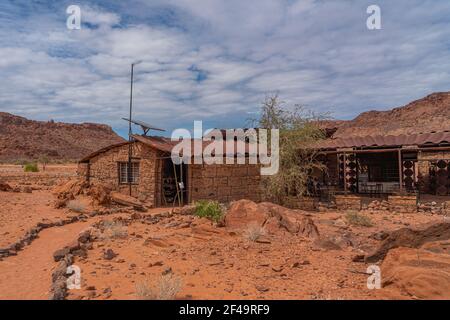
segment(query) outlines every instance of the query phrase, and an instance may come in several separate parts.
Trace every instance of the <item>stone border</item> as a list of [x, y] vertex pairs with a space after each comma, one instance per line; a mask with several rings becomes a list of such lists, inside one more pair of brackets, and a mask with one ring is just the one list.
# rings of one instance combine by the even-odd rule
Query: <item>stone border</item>
[[67, 273], [68, 267], [72, 265], [74, 261], [74, 256], [87, 256], [87, 250], [92, 247], [92, 243], [91, 230], [87, 230], [79, 233], [77, 240], [73, 243], [58, 250], [53, 255], [54, 260], [59, 263], [52, 274], [52, 282], [50, 290], [49, 300], [64, 300], [67, 295], [67, 280], [72, 275]]
[[[58, 264], [52, 275], [52, 281], [50, 291], [49, 300], [64, 300], [67, 296], [67, 279], [72, 275], [67, 273], [68, 267], [72, 265], [76, 256], [87, 258], [87, 251], [92, 248], [92, 244], [96, 239], [92, 232], [93, 228], [98, 228], [101, 222], [97, 222], [89, 226], [89, 230], [83, 231], [79, 234], [77, 240], [70, 244], [54, 252], [53, 257]], [[155, 224], [166, 218], [171, 217], [174, 213], [168, 211], [151, 215], [144, 215], [135, 212], [126, 218], [118, 217], [117, 220], [123, 222], [128, 225], [133, 222], [138, 222], [146, 224]]]
[[55, 227], [60, 227], [69, 224], [81, 221], [85, 221], [89, 218], [106, 215], [114, 214], [123, 212], [126, 213], [126, 211], [118, 210], [107, 210], [103, 211], [94, 211], [87, 214], [81, 214], [78, 216], [74, 216], [70, 218], [62, 219], [55, 221], [46, 223], [44, 222], [40, 222], [26, 232], [24, 237], [21, 238], [16, 242], [4, 248], [0, 248], [0, 259], [11, 256], [17, 255], [17, 252], [21, 250], [26, 246], [31, 244], [33, 240], [37, 238], [39, 233], [43, 230], [48, 228]]

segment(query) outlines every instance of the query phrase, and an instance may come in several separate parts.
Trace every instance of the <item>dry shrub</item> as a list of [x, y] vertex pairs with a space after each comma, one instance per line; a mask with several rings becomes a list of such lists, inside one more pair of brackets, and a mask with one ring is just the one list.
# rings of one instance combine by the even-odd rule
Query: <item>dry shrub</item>
[[136, 284], [136, 295], [138, 299], [145, 300], [174, 300], [181, 289], [182, 285], [182, 280], [178, 277], [171, 273], [166, 275], [161, 276], [157, 284], [151, 285], [149, 281], [146, 281]]
[[284, 102], [275, 94], [266, 98], [262, 105], [261, 111], [258, 119], [253, 119], [253, 126], [262, 129], [268, 129], [268, 144], [271, 140], [271, 132], [269, 129], [279, 129], [279, 169], [277, 173], [273, 175], [267, 175], [261, 180], [262, 184], [263, 195], [266, 200], [282, 205], [287, 203], [287, 200], [291, 197], [300, 197], [316, 192], [311, 186], [312, 181], [312, 172], [322, 172], [327, 169], [319, 160], [320, 154], [314, 146], [320, 141], [325, 138], [325, 133], [319, 126], [320, 121], [325, 119], [324, 115], [315, 114], [304, 107], [300, 105], [289, 106]]
[[245, 238], [253, 242], [257, 240], [262, 236], [266, 235], [266, 231], [265, 228], [256, 223], [251, 223], [245, 231], [244, 234]]
[[374, 225], [373, 224], [370, 218], [355, 211], [351, 211], [347, 213], [345, 217], [349, 224], [356, 226], [370, 227]]
[[125, 238], [128, 236], [128, 232], [126, 227], [124, 226], [122, 222], [118, 221], [104, 221], [103, 224], [103, 232], [102, 234], [103, 238], [110, 239]]
[[71, 210], [79, 213], [83, 213], [85, 210], [85, 204], [78, 200], [71, 200], [67, 202], [66, 207]]

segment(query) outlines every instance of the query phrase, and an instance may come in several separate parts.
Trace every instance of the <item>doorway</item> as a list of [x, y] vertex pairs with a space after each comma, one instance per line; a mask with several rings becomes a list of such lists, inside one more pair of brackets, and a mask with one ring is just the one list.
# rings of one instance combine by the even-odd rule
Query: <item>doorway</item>
[[188, 167], [185, 163], [178, 165], [174, 164], [170, 158], [163, 160], [162, 177], [162, 181], [161, 204], [164, 206], [182, 206], [188, 204], [189, 195], [188, 192], [188, 183], [187, 179], [188, 175]]

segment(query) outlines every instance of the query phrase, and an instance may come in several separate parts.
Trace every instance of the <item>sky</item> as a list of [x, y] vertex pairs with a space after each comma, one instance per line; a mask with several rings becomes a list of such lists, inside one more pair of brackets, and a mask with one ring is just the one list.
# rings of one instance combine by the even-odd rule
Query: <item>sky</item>
[[[248, 119], [257, 117], [262, 101], [269, 95], [276, 94], [289, 105], [300, 104], [317, 113], [323, 113], [338, 119], [352, 119], [363, 111], [392, 109], [437, 91], [450, 91], [450, 0], [240, 0], [157, 0], [90, 1], [1, 0], [0, 5], [0, 110], [38, 120], [106, 123], [124, 137], [127, 133], [127, 123], [120, 118], [128, 116], [130, 63], [142, 60], [135, 68], [134, 105], [133, 117], [170, 131], [176, 128], [193, 128], [193, 120], [202, 120], [205, 128], [246, 127]], [[368, 6], [374, 4], [381, 8], [381, 30], [368, 30], [366, 23]], [[81, 10], [81, 30], [69, 30], [66, 25], [68, 5], [78, 5]]]

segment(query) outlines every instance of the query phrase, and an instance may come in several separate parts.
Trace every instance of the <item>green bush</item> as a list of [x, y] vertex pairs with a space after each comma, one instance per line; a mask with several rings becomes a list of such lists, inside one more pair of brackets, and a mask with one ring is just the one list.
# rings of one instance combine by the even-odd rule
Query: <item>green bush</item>
[[355, 211], [351, 211], [346, 214], [346, 218], [349, 223], [349, 224], [357, 226], [369, 227], [373, 226], [371, 219], [369, 217], [362, 215]]
[[27, 163], [26, 165], [25, 163], [24, 170], [26, 172], [37, 172], [39, 171], [38, 167], [36, 163]]
[[199, 217], [204, 217], [210, 219], [215, 222], [217, 222], [221, 221], [224, 215], [224, 210], [220, 203], [216, 201], [202, 200], [195, 202], [195, 212], [194, 214]]

